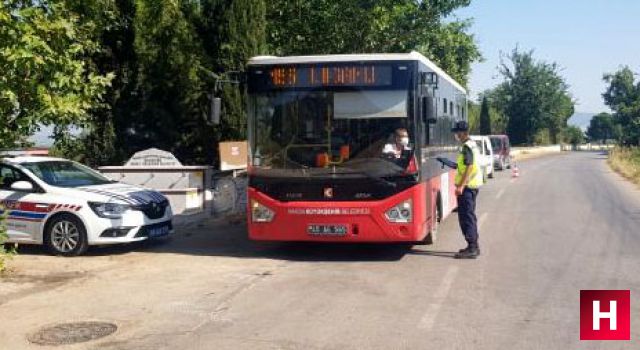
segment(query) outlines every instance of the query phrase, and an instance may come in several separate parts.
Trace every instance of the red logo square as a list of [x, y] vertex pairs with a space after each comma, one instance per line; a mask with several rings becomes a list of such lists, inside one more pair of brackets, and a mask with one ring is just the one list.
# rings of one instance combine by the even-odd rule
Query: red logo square
[[580, 293], [580, 340], [630, 340], [630, 290], [582, 290]]

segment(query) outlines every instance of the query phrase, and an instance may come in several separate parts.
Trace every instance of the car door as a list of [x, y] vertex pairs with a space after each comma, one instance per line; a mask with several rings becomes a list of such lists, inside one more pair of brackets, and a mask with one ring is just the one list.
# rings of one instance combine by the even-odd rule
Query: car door
[[[19, 170], [7, 164], [0, 164], [0, 200], [2, 203], [3, 212], [6, 216], [6, 223], [7, 233], [11, 242], [31, 242], [36, 241], [37, 234], [41, 225], [45, 218], [47, 209], [37, 203], [39, 194], [37, 185], [27, 176]], [[34, 187], [35, 191], [18, 191], [11, 189], [11, 185], [17, 181], [29, 181]]]

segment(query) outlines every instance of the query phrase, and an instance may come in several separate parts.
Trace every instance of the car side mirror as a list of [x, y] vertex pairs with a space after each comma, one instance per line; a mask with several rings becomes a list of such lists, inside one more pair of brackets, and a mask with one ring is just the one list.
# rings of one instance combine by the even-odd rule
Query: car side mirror
[[30, 192], [34, 190], [33, 184], [27, 181], [16, 181], [11, 185], [11, 189], [17, 191]]

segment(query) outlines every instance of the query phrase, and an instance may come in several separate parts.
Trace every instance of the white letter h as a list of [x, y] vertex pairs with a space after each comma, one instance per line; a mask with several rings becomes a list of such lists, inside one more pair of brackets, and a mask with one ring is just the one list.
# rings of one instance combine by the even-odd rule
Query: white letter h
[[594, 300], [593, 303], [593, 330], [598, 331], [600, 330], [600, 319], [609, 319], [610, 323], [610, 330], [614, 331], [617, 330], [617, 303], [614, 299], [610, 301], [610, 312], [600, 312], [600, 301]]

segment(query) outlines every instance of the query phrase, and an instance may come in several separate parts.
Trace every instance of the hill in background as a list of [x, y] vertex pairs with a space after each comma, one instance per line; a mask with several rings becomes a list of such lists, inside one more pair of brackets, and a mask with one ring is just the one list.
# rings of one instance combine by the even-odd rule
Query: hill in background
[[576, 126], [580, 128], [584, 131], [586, 131], [589, 126], [591, 120], [595, 114], [596, 113], [576, 113], [569, 119], [568, 124], [571, 125]]

